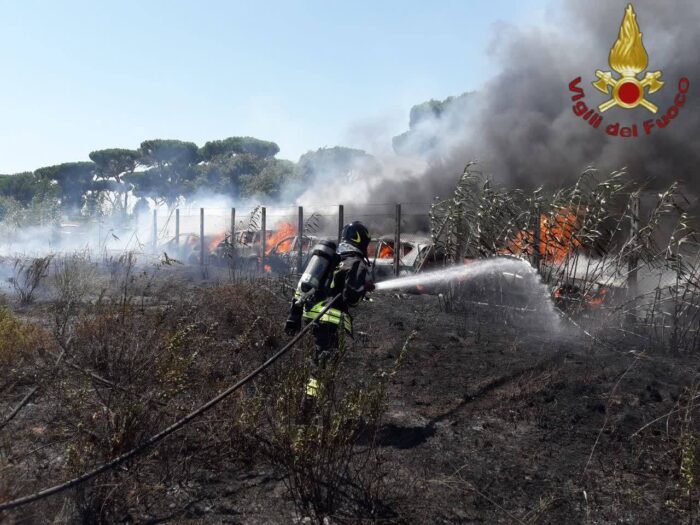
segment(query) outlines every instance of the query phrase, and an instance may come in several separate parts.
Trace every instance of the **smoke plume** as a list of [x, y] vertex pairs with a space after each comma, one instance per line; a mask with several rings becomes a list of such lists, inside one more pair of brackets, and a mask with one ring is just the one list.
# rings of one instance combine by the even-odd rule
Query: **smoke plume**
[[[479, 91], [459, 94], [444, 101], [429, 101], [412, 109], [408, 130], [390, 140], [384, 123], [359, 126], [354, 130], [375, 156], [346, 148], [325, 148], [302, 156], [297, 167], [303, 176], [283, 187], [276, 203], [263, 199], [262, 204], [288, 208], [268, 213], [268, 228], [282, 221], [295, 223], [296, 208], [289, 204], [304, 204], [307, 217], [315, 213], [322, 217], [320, 231], [337, 232], [337, 204], [345, 204], [345, 219], [360, 219], [373, 225], [376, 231], [392, 232], [393, 208], [378, 203], [419, 203], [423, 206], [403, 209], [412, 231], [426, 231], [426, 202], [450, 195], [466, 163], [478, 159], [480, 170], [506, 186], [533, 189], [541, 185], [555, 187], [570, 184], [589, 165], [605, 173], [626, 167], [631, 177], [653, 189], [667, 186], [672, 181], [681, 180], [697, 211], [700, 180], [694, 169], [700, 164], [700, 83], [697, 73], [700, 69], [700, 32], [696, 31], [700, 14], [700, 3], [693, 0], [662, 2], [639, 0], [634, 6], [649, 60], [647, 71], [662, 71], [663, 89], [647, 97], [660, 108], [656, 116], [640, 107], [630, 110], [614, 108], [602, 113], [603, 121], [597, 130], [573, 112], [569, 83], [579, 76], [585, 104], [592, 109], [609, 98], [592, 87], [596, 70], [609, 71], [608, 55], [617, 36], [627, 2], [594, 1], [578, 2], [568, 0], [549, 10], [546, 23], [536, 26], [495, 26], [489, 54], [499, 67], [499, 73], [484, 82]], [[146, 213], [128, 233], [108, 220], [95, 223], [88, 233], [73, 234], [53, 228], [20, 228], [0, 239], [0, 255], [19, 252], [37, 254], [72, 249], [139, 249], [152, 242], [153, 224]], [[181, 233], [198, 233], [198, 206], [218, 209], [219, 217], [206, 219], [206, 234], [228, 229], [231, 205], [239, 208], [239, 221], [256, 202], [234, 202], [205, 192], [190, 200], [191, 211], [183, 211]], [[680, 78], [689, 78], [690, 88], [684, 105], [665, 129], [653, 128], [648, 136], [643, 131], [643, 121], [660, 119], [673, 104]], [[633, 138], [606, 135], [605, 128], [616, 121], [624, 125], [637, 124], [640, 136]], [[158, 220], [159, 236], [166, 240], [173, 236], [172, 210]], [[453, 68], [470, 68], [470, 63], [454, 63]]]
[[[592, 86], [597, 68], [609, 72], [608, 54], [617, 36], [627, 2], [596, 2], [566, 2], [550, 12], [547, 24], [539, 27], [499, 27], [495, 29], [490, 53], [500, 66], [500, 72], [478, 91], [426, 106], [411, 116], [410, 130], [393, 140], [395, 149], [399, 155], [418, 158], [428, 163], [428, 169], [407, 175], [388, 174], [372, 192], [373, 198], [409, 201], [429, 195], [445, 195], [449, 193], [464, 165], [471, 160], [478, 159], [482, 170], [500, 182], [517, 187], [558, 186], [572, 182], [585, 167], [592, 166], [606, 173], [626, 166], [631, 177], [654, 188], [665, 186], [674, 180], [682, 180], [689, 195], [695, 198], [700, 194], [700, 179], [695, 172], [700, 160], [700, 91], [697, 87], [700, 56], [696, 51], [700, 44], [697, 22], [700, 18], [700, 4], [691, 0], [664, 3], [641, 0], [634, 5], [649, 60], [647, 71], [661, 70], [664, 88], [646, 97], [660, 108], [655, 115], [641, 107], [628, 110], [613, 108], [601, 114], [603, 121], [597, 130], [573, 113], [569, 82], [580, 76], [587, 106], [593, 109], [609, 98]], [[644, 134], [643, 121], [660, 119], [673, 104], [679, 80], [684, 77], [690, 80], [686, 103], [665, 129], [654, 127], [648, 136]], [[605, 127], [615, 122], [625, 125], [637, 124], [640, 136], [631, 138], [606, 135]], [[466, 62], [453, 67], [470, 67]]]

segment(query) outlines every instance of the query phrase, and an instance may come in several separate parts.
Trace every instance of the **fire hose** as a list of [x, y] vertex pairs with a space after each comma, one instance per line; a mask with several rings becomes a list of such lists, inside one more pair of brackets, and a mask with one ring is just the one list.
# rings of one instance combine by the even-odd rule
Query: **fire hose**
[[151, 436], [148, 440], [127, 452], [96, 468], [68, 481], [26, 496], [0, 504], [0, 512], [26, 505], [62, 492], [88, 481], [97, 476], [122, 464], [132, 458], [144, 452], [184, 426], [226, 398], [252, 380], [275, 362], [294, 346], [301, 338], [332, 306], [340, 297], [339, 293], [288, 343], [262, 364], [243, 378], [198, 408], [155, 435]]

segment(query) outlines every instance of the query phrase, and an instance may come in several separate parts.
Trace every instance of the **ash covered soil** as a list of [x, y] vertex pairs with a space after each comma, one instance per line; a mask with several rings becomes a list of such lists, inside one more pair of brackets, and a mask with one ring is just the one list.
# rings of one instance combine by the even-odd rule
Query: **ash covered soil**
[[668, 523], [688, 519], [683, 510], [697, 495], [682, 493], [680, 438], [672, 415], [640, 431], [648, 422], [675, 410], [685, 411], [687, 391], [697, 379], [696, 359], [643, 354], [641, 347], [626, 343], [603, 346], [571, 325], [547, 315], [514, 313], [480, 305], [465, 313], [445, 313], [435, 296], [383, 295], [357, 314], [358, 324], [373, 334], [366, 349], [358, 348], [347, 361], [363, 375], [395, 354], [409, 332], [417, 330], [403, 367], [395, 377], [385, 425], [379, 435], [397, 492], [405, 496], [395, 508], [408, 523]]
[[[346, 383], [363, 383], [391, 370], [405, 346], [405, 360], [388, 381], [385, 412], [377, 426], [358, 434], [355, 446], [359, 451], [375, 443], [376, 461], [371, 466], [382, 479], [375, 514], [331, 513], [326, 523], [691, 523], [698, 511], [696, 443], [697, 427], [694, 417], [698, 365], [696, 357], [655, 352], [633, 338], [597, 340], [552, 313], [522, 312], [478, 303], [452, 312], [439, 296], [378, 293], [354, 310], [356, 333], [339, 365]], [[90, 486], [94, 493], [134, 482], [134, 478], [155, 476], [152, 461], [190, 446], [197, 465], [188, 475], [159, 474], [123, 495], [122, 506], [95, 519], [105, 522], [243, 523], [291, 523], [324, 521], [312, 512], [306, 519], [293, 502], [285, 469], [256, 452], [218, 455], [216, 449], [247, 438], [226, 426], [227, 413], [238, 418], [235, 403], [247, 401], [242, 395], [201, 423], [200, 438], [174, 435], [154, 452]], [[142, 300], [141, 309], [169, 312], [168, 302], [179, 302], [176, 324], [187, 318], [218, 353], [216, 372], [192, 373], [177, 402], [180, 416], [254, 367], [289, 339], [281, 333], [287, 306], [285, 295], [268, 284], [264, 292], [249, 284], [219, 285], [187, 279], [168, 283], [170, 299]], [[96, 458], [71, 471], [61, 432], [50, 402], [41, 395], [0, 431], [3, 447], [3, 501], [65, 479], [99, 462]], [[0, 517], [10, 523], [78, 522], [82, 493], [73, 491]], [[51, 304], [42, 301], [30, 307], [9, 306], [23, 319], [54, 326]], [[5, 387], [1, 413], [7, 415], [33, 383], [27, 378]], [[244, 344], [258, 346], [249, 335], [253, 324], [264, 338], [259, 350], [234, 363], [222, 359]], [[247, 311], [245, 321], [225, 327], [238, 309], [256, 310], [242, 301], [247, 297], [265, 305], [265, 311]], [[276, 363], [270, 379], [300, 360], [300, 350]], [[56, 451], [20, 466], [32, 449], [45, 446]], [[138, 498], [145, 485], [155, 494], [147, 506]], [[220, 295], [236, 286], [248, 288], [250, 295]], [[175, 419], [151, 421], [150, 433]], [[204, 385], [211, 386], [198, 397], [190, 392]], [[123, 450], [114, 445], [107, 457]]]

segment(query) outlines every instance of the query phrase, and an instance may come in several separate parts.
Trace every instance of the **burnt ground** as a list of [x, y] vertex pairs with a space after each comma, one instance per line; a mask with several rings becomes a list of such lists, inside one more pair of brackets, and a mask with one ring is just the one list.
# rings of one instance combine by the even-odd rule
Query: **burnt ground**
[[[697, 357], [652, 352], [634, 339], [600, 343], [565, 321], [555, 330], [555, 317], [511, 312], [478, 304], [459, 312], [446, 312], [444, 303], [437, 296], [382, 293], [355, 309], [356, 335], [342, 364], [346, 376], [362, 382], [391, 367], [411, 334], [404, 363], [390, 381], [387, 410], [376, 435], [384, 482], [382, 523], [692, 523], [698, 511], [695, 452], [697, 429], [693, 407], [698, 368]], [[169, 510], [150, 522], [199, 523], [288, 523], [300, 520], [288, 498], [283, 473], [264, 461], [252, 461], [243, 468], [232, 469], [214, 464], [189, 485], [187, 503], [169, 503]], [[13, 522], [53, 521], [28, 510], [10, 515]], [[277, 295], [272, 306], [283, 322], [286, 302]], [[12, 425], [31, 424], [31, 415], [20, 416]]]
[[481, 306], [465, 314], [441, 313], [435, 297], [388, 296], [365, 308], [366, 322], [377, 333], [384, 322], [394, 333], [392, 347], [378, 345], [368, 349], [371, 360], [357, 353], [351, 357], [352, 365], [364, 369], [394, 353], [403, 336], [414, 328], [418, 329], [404, 366], [397, 375], [381, 441], [397, 485], [406, 488], [401, 514], [411, 522], [478, 523], [670, 523], [682, 519], [678, 511], [679, 474], [678, 436], [666, 427], [666, 418], [631, 437], [648, 422], [677, 408], [685, 386], [691, 385], [698, 371], [686, 359], [640, 355], [641, 348], [629, 344], [603, 347], [564, 321], [560, 331], [549, 332], [553, 320], [525, 317], [508, 319], [502, 312]]

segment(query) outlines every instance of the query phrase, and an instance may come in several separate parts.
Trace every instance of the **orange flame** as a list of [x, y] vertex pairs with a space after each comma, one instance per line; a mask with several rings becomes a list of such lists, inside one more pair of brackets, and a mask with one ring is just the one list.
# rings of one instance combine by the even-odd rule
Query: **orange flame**
[[[558, 264], [562, 263], [581, 243], [575, 235], [581, 227], [580, 215], [570, 209], [562, 208], [552, 216], [544, 214], [540, 215], [540, 231], [539, 254], [543, 262]], [[535, 236], [532, 230], [523, 230], [518, 232], [508, 244], [505, 252], [517, 255], [533, 255], [535, 247]]]
[[586, 300], [589, 305], [594, 307], [598, 307], [602, 305], [606, 298], [607, 293], [607, 289], [601, 287], [597, 293], [587, 295]]
[[[296, 235], [297, 231], [296, 227], [291, 223], [281, 223], [276, 231], [272, 232], [268, 232], [268, 235], [266, 239], [266, 248], [265, 252], [267, 256], [277, 244], [285, 238]], [[278, 247], [278, 252], [282, 253], [286, 253], [290, 251], [293, 243], [287, 243]]]
[[554, 290], [552, 295], [554, 299], [559, 299], [570, 300], [583, 303], [586, 306], [590, 308], [598, 308], [603, 305], [607, 298], [608, 289], [602, 286], [599, 287], [597, 291], [591, 291], [587, 293], [582, 292], [578, 286], [572, 285], [563, 285]]
[[379, 259], [390, 259], [394, 257], [394, 252], [393, 247], [387, 244], [383, 244], [378, 256]]
[[213, 238], [210, 242], [208, 246], [209, 253], [215, 251], [219, 244], [225, 240], [226, 236], [226, 232], [221, 232], [223, 233], [215, 234]]

